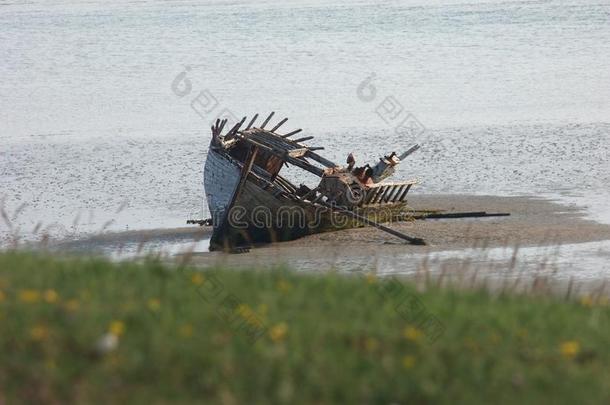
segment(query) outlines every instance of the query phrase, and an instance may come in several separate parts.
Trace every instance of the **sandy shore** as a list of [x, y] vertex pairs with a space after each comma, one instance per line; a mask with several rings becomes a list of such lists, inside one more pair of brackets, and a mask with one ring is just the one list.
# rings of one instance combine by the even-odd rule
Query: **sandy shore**
[[410, 255], [426, 255], [432, 252], [451, 251], [474, 248], [553, 246], [606, 240], [610, 239], [610, 225], [605, 225], [586, 219], [583, 210], [574, 206], [566, 206], [543, 199], [528, 197], [508, 197], [461, 195], [422, 195], [412, 197], [409, 203], [415, 209], [437, 209], [449, 212], [475, 211], [498, 212], [508, 212], [512, 216], [502, 217], [459, 219], [420, 220], [412, 222], [395, 222], [391, 227], [412, 236], [424, 238], [427, 243], [426, 247], [406, 244], [392, 236], [370, 227], [314, 235], [297, 240], [252, 249], [249, 253], [229, 255], [217, 252], [195, 252], [193, 259], [195, 263], [206, 266], [220, 263], [233, 266], [246, 266], [254, 264], [263, 267], [285, 263], [305, 270], [315, 270], [319, 267], [344, 269], [367, 267], [372, 263], [392, 261], [387, 267], [397, 271], [400, 267], [413, 268], [413, 263], [400, 264]]
[[409, 245], [390, 235], [369, 227], [319, 234], [293, 241], [269, 245], [253, 249], [247, 254], [229, 254], [205, 251], [211, 231], [209, 227], [191, 227], [110, 233], [74, 241], [57, 243], [54, 248], [81, 252], [98, 251], [115, 254], [116, 252], [165, 251], [173, 254], [190, 247], [194, 248], [194, 262], [203, 265], [221, 263], [243, 265], [254, 263], [266, 265], [300, 262], [320, 262], [337, 263], [354, 258], [366, 258], [464, 249], [469, 248], [517, 246], [552, 246], [606, 240], [610, 240], [610, 226], [587, 220], [579, 207], [563, 205], [539, 198], [460, 195], [415, 195], [408, 201], [414, 209], [439, 209], [447, 212], [478, 211], [511, 213], [510, 217], [424, 220], [391, 223], [391, 227], [413, 236], [425, 238], [427, 246]]
[[[390, 227], [412, 236], [424, 238], [428, 245], [428, 249], [440, 250], [487, 246], [491, 247], [512, 245], [535, 246], [586, 242], [610, 239], [610, 226], [585, 219], [583, 210], [575, 206], [566, 206], [544, 199], [529, 197], [512, 197], [457, 195], [420, 195], [409, 198], [409, 204], [414, 210], [435, 209], [451, 212], [484, 211], [491, 213], [505, 212], [512, 214], [508, 217], [499, 217], [459, 219], [419, 220], [411, 222], [395, 222]], [[330, 241], [351, 244], [366, 245], [395, 244], [401, 242], [392, 236], [369, 227], [312, 236], [288, 244], [314, 247]], [[405, 248], [416, 250], [422, 247], [406, 245]]]

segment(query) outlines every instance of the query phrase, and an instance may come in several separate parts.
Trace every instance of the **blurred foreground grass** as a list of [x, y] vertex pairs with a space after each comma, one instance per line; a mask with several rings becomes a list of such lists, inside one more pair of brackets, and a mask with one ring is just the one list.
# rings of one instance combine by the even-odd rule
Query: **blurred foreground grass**
[[271, 271], [216, 269], [203, 271], [162, 265], [158, 262], [112, 264], [99, 259], [59, 259], [32, 254], [0, 253], [0, 403], [432, 403], [470, 403], [495, 401], [501, 403], [610, 403], [610, 310], [606, 303], [587, 299], [567, 302], [548, 296], [492, 295], [484, 291], [462, 291], [431, 288], [420, 294], [411, 286], [395, 279], [381, 279], [373, 276], [305, 275], [282, 269]]

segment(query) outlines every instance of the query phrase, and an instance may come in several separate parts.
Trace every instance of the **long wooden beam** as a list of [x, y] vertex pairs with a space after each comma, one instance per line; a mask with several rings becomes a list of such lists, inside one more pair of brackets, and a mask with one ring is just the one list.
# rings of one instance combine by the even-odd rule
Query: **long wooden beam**
[[309, 149], [305, 156], [320, 163], [326, 167], [337, 167], [337, 165], [333, 162], [315, 153], [310, 150]]
[[258, 117], [259, 114], [257, 113], [251, 120], [245, 129], [245, 130], [249, 130], [252, 126]]
[[264, 129], [264, 128], [268, 123], [273, 116], [274, 114], [274, 112], [271, 112], [270, 114], [263, 123], [260, 128], [263, 129]]
[[282, 138], [287, 138], [291, 136], [301, 132], [303, 130], [301, 129], [297, 129], [293, 131], [284, 135], [281, 135]]
[[294, 158], [289, 155], [289, 151], [285, 150], [279, 150], [269, 147], [254, 140], [248, 137], [241, 137], [244, 141], [252, 144], [269, 153], [282, 159], [288, 163], [299, 167], [320, 177], [323, 177], [324, 170], [317, 167], [311, 164], [297, 158]]
[[288, 119], [289, 118], [285, 118], [279, 122], [276, 126], [271, 129], [270, 132], [274, 132], [282, 126]]

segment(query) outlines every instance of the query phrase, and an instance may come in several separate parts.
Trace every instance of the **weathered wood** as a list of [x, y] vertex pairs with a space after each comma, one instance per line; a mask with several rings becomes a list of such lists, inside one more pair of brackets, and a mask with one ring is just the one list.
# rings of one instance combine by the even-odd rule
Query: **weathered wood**
[[289, 156], [287, 150], [278, 150], [265, 145], [257, 141], [247, 137], [242, 137], [243, 140], [254, 145], [255, 145], [269, 153], [281, 158], [288, 163], [299, 167], [305, 170], [318, 176], [318, 177], [322, 177], [324, 171], [321, 169], [305, 161]]
[[384, 193], [385, 195], [385, 186], [381, 186], [383, 187], [379, 187], [379, 190], [371, 202], [371, 204], [377, 204], [380, 200], [381, 202], [381, 196], [382, 198]]
[[[230, 224], [228, 223], [230, 212], [240, 194], [242, 189], [246, 183], [249, 174], [256, 158], [259, 149], [255, 146], [250, 149], [242, 167], [240, 175], [240, 180], [226, 209], [222, 221], [212, 236], [217, 235], [225, 236], [228, 228]], [[213, 242], [219, 245], [223, 245], [226, 249], [229, 247], [227, 241], [217, 241], [219, 240]]]
[[279, 122], [276, 126], [271, 129], [270, 132], [274, 132], [282, 126], [288, 119], [289, 118], [285, 118]]
[[251, 120], [245, 129], [245, 130], [249, 130], [252, 126], [258, 117], [259, 114], [257, 113]]
[[288, 151], [288, 155], [295, 158], [299, 158], [305, 156], [305, 155], [308, 150], [308, 148], [298, 148], [300, 149], [295, 149]]
[[370, 188], [368, 192], [369, 196], [366, 200], [367, 205], [368, 204], [372, 204], [378, 195], [382, 190], [381, 186], [376, 188]]
[[383, 202], [386, 203], [390, 201], [395, 193], [398, 187], [399, 186], [394, 185], [389, 187], [389, 190], [386, 196], [384, 196]]
[[427, 245], [424, 239], [416, 237], [412, 237], [388, 227], [362, 216], [358, 215], [352, 211], [346, 210], [341, 210], [340, 213], [350, 216], [353, 218], [363, 222], [368, 225], [372, 226], [383, 231], [399, 238], [407, 241], [411, 244], [418, 245]]
[[420, 182], [416, 179], [412, 179], [410, 180], [393, 182], [387, 181], [376, 183], [370, 186], [370, 188], [383, 187], [391, 185], [410, 185], [417, 184]]
[[293, 142], [298, 143], [313, 139], [315, 137], [313, 136], [308, 136], [294, 140], [293, 141]]
[[221, 135], [222, 131], [224, 128], [227, 122], [227, 119], [223, 119], [225, 120], [222, 120], [218, 131], [218, 135]]
[[404, 201], [408, 192], [410, 189], [412, 185], [413, 184], [408, 184], [406, 188], [403, 193], [402, 193], [398, 199], [400, 201]]
[[403, 191], [406, 186], [404, 183], [403, 185], [397, 186], [397, 188], [396, 192], [393, 197], [392, 201], [394, 202], [398, 202], [400, 201], [399, 197], [401, 196]]
[[467, 212], [445, 213], [434, 213], [426, 214], [412, 215], [411, 217], [415, 219], [451, 219], [466, 218], [487, 217], [491, 217], [510, 216], [510, 213], [488, 213], [483, 211], [481, 212]]
[[301, 132], [302, 130], [303, 129], [298, 129], [288, 133], [280, 136], [283, 138], [287, 138]]
[[234, 136], [241, 126], [245, 121], [247, 117], [245, 116], [244, 116], [241, 121], [235, 124], [225, 137], [226, 139], [230, 139], [233, 135]]
[[265, 127], [271, 119], [273, 117], [274, 113], [275, 112], [271, 112], [270, 114], [263, 123], [260, 128], [262, 129], [266, 128]]
[[[399, 238], [407, 241], [412, 244], [417, 245], [426, 245], [425, 241], [421, 238], [416, 237], [412, 237], [383, 225], [366, 217], [360, 215], [352, 211], [345, 209], [326, 203], [318, 202], [318, 204], [323, 206], [330, 210], [350, 217], [366, 224], [374, 227]], [[313, 203], [303, 200], [299, 198], [299, 200], [305, 203], [311, 204]]]
[[334, 167], [338, 166], [333, 162], [315, 153], [310, 150], [307, 151], [306, 157], [310, 158], [320, 163], [326, 167], [330, 168]]
[[401, 161], [405, 159], [408, 156], [419, 149], [421, 147], [417, 144], [410, 148], [398, 157]]

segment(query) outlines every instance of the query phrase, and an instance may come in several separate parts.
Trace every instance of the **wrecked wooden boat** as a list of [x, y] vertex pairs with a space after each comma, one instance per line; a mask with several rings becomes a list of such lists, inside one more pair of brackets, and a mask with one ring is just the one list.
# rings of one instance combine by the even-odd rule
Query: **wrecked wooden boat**
[[[311, 140], [313, 136], [297, 137], [301, 129], [281, 134], [277, 132], [288, 119], [283, 119], [273, 126], [269, 125], [275, 113], [271, 113], [260, 125], [256, 125], [258, 113], [246, 125], [246, 117], [225, 131], [227, 120], [217, 120], [212, 127], [212, 137], [204, 169], [204, 181], [205, 193], [212, 218], [213, 231], [210, 243], [210, 250], [232, 251], [238, 248], [264, 243], [292, 240], [310, 234], [366, 225], [374, 226], [413, 244], [424, 244], [423, 240], [400, 233], [382, 224], [405, 212], [407, 194], [416, 181], [389, 182], [384, 180], [394, 173], [397, 164], [417, 149], [417, 144], [401, 155], [393, 153], [383, 158], [373, 166], [356, 166], [354, 157], [350, 154], [345, 165], [340, 165], [318, 154], [322, 147], [305, 146], [303, 142]], [[316, 176], [320, 181], [313, 186], [296, 185], [280, 173], [285, 166], [291, 166]]]

